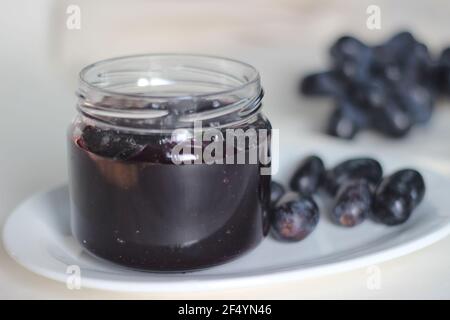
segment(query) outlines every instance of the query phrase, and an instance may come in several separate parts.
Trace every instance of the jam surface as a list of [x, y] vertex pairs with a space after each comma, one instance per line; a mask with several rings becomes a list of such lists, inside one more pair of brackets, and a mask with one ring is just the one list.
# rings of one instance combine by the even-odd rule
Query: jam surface
[[79, 136], [70, 136], [69, 145], [73, 234], [88, 251], [101, 258], [133, 268], [154, 271], [185, 271], [199, 269], [223, 263], [236, 257], [255, 247], [267, 233], [269, 224], [268, 209], [270, 198], [270, 176], [260, 174], [261, 164], [174, 164], [169, 157], [173, 145], [168, 137], [128, 134], [87, 125], [81, 128]]

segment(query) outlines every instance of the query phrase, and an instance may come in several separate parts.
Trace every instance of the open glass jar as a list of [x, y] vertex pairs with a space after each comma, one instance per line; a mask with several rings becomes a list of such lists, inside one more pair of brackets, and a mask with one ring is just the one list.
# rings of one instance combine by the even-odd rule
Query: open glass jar
[[243, 254], [256, 246], [268, 232], [269, 221], [268, 210], [270, 199], [270, 123], [261, 113], [262, 91], [259, 74], [252, 66], [233, 60], [209, 56], [165, 54], [122, 57], [98, 62], [81, 70], [77, 107], [78, 113], [69, 130], [68, 140], [72, 231], [77, 240], [92, 254], [113, 262], [135, 268], [153, 271], [187, 271], [220, 264]]

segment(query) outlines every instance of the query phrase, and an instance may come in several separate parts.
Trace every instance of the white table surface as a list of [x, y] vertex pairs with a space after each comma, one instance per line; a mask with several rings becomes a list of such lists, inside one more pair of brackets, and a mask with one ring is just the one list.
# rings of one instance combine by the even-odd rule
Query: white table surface
[[[104, 8], [101, 12], [86, 1], [6, 1], [0, 12], [2, 48], [0, 54], [1, 85], [0, 128], [0, 226], [12, 209], [24, 199], [36, 192], [66, 182], [65, 130], [74, 112], [76, 72], [82, 65], [101, 58], [137, 52], [199, 52], [229, 56], [250, 62], [260, 69], [266, 93], [264, 110], [281, 134], [298, 135], [299, 139], [314, 138], [329, 142], [331, 138], [319, 134], [331, 103], [326, 100], [308, 100], [297, 96], [294, 90], [301, 73], [322, 67], [327, 59], [324, 50], [336, 34], [350, 30], [369, 39], [381, 39], [395, 30], [409, 25], [435, 49], [450, 43], [449, 6], [445, 1], [426, 2], [378, 1], [382, 11], [382, 31], [365, 30], [365, 9], [370, 1], [344, 1], [325, 1], [283, 1], [276, 6], [272, 0], [262, 1], [268, 6], [260, 6], [261, 1], [234, 2], [244, 10], [215, 1], [194, 0], [189, 6], [159, 1], [127, 1], [127, 7], [117, 1], [95, 1]], [[0, 298], [116, 299], [143, 298], [155, 299], [168, 298], [249, 298], [450, 298], [450, 237], [415, 253], [378, 265], [381, 272], [381, 288], [372, 291], [367, 287], [368, 275], [366, 268], [315, 279], [235, 290], [182, 294], [126, 294], [85, 289], [69, 291], [65, 285], [38, 276], [17, 265], [0, 246]], [[351, 144], [383, 152], [405, 155], [450, 175], [450, 102], [444, 101], [439, 104], [430, 126], [416, 129], [408, 138], [398, 141], [390, 141], [371, 133], [363, 133]], [[82, 10], [82, 29], [77, 31], [65, 30], [65, 9], [68, 3], [79, 3]], [[142, 18], [133, 24], [138, 11], [141, 17], [158, 17], [151, 22]], [[332, 140], [347, 146], [347, 142]]]

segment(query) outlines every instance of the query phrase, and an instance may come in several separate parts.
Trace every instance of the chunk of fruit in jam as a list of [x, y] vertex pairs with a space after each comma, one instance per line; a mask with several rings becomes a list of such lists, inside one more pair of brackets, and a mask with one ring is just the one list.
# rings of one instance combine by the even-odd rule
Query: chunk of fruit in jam
[[122, 160], [126, 160], [129, 159], [143, 151], [146, 145], [141, 143], [134, 135], [127, 134], [110, 129], [102, 129], [92, 126], [85, 126], [82, 131], [81, 138], [78, 142], [84, 148], [98, 155], [105, 157]]

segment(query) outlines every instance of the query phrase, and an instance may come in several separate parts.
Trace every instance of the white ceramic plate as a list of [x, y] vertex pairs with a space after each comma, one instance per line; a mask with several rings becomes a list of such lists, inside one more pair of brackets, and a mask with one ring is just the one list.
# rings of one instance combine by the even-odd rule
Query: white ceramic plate
[[[130, 291], [163, 292], [208, 290], [248, 286], [300, 279], [335, 273], [370, 265], [407, 254], [431, 244], [445, 237], [450, 231], [450, 198], [447, 193], [450, 188], [450, 178], [429, 168], [424, 168], [401, 158], [392, 156], [388, 158], [379, 157], [388, 172], [401, 167], [410, 166], [418, 167], [424, 175], [428, 190], [424, 201], [405, 224], [395, 227], [387, 227], [368, 221], [352, 229], [341, 228], [330, 223], [323, 212], [318, 226], [311, 236], [301, 242], [291, 244], [279, 243], [270, 238], [265, 239], [261, 245], [245, 256], [227, 264], [202, 271], [182, 274], [160, 274], [142, 272], [128, 269], [99, 260], [86, 253], [70, 234], [69, 221], [69, 202], [67, 188], [61, 187], [48, 192], [36, 195], [22, 203], [10, 216], [5, 225], [3, 237], [5, 247], [9, 254], [20, 264], [36, 273], [58, 281], [66, 282], [68, 278], [68, 266], [75, 265], [81, 268], [81, 286], [110, 290]], [[318, 144], [310, 140], [307, 144], [304, 140], [301, 148], [291, 148], [296, 142], [285, 139], [282, 149], [278, 179], [285, 182], [299, 160], [308, 151], [322, 150], [321, 154], [329, 165], [349, 156], [368, 154], [359, 150], [354, 150], [344, 145], [339, 146]]]

